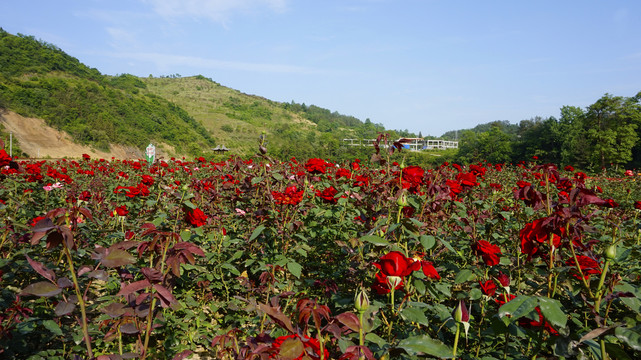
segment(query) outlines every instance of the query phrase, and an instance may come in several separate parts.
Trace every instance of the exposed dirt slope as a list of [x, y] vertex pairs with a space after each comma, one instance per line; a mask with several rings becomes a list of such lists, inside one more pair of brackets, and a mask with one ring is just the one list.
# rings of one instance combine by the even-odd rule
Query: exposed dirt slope
[[[93, 149], [90, 147], [77, 144], [73, 142], [68, 134], [57, 130], [46, 125], [42, 119], [32, 118], [25, 118], [13, 112], [2, 109], [0, 109], [0, 123], [5, 129], [7, 133], [12, 133], [14, 138], [18, 141], [23, 152], [27, 154], [31, 158], [80, 158], [83, 154], [87, 154], [94, 158], [99, 158], [110, 159], [113, 157], [119, 159], [144, 158], [142, 152], [136, 149], [112, 145], [111, 152], [105, 152]], [[5, 150], [9, 153], [9, 144], [8, 139], [5, 139]]]

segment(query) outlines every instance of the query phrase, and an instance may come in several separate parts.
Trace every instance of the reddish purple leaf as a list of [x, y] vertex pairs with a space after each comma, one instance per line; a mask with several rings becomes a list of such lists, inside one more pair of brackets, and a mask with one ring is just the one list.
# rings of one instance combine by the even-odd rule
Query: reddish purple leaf
[[61, 316], [66, 315], [70, 313], [74, 310], [76, 306], [74, 303], [65, 301], [60, 301], [56, 306], [54, 311], [55, 311], [56, 316]]
[[189, 350], [185, 350], [180, 353], [176, 355], [171, 359], [173, 360], [182, 360], [193, 354], [193, 351]]
[[55, 228], [55, 226], [52, 221], [49, 217], [45, 217], [39, 221], [33, 226], [32, 231], [35, 233], [45, 233], [50, 230], [54, 228]]
[[292, 334], [296, 333], [289, 318], [278, 309], [280, 308], [268, 306], [267, 304], [259, 304], [258, 307], [261, 311], [265, 312], [272, 320], [280, 326], [287, 330]]
[[29, 263], [34, 270], [41, 275], [53, 283], [57, 282], [56, 281], [56, 276], [54, 272], [46, 267], [45, 265], [37, 261], [31, 259], [29, 256], [25, 255]]
[[174, 249], [177, 250], [187, 250], [191, 253], [202, 256], [206, 256], [205, 255], [204, 251], [194, 244], [189, 242], [181, 242], [174, 245]]
[[153, 287], [157, 292], [161, 301], [161, 305], [164, 307], [168, 307], [172, 305], [176, 305], [179, 303], [178, 302], [171, 292], [170, 290], [159, 284], [152, 284]]
[[350, 312], [347, 312], [339, 314], [334, 317], [341, 323], [351, 330], [355, 332], [358, 332], [360, 328], [360, 322], [357, 316], [354, 314]]
[[128, 284], [121, 288], [121, 289], [117, 295], [128, 295], [146, 288], [151, 286], [151, 283], [147, 280], [145, 279]]

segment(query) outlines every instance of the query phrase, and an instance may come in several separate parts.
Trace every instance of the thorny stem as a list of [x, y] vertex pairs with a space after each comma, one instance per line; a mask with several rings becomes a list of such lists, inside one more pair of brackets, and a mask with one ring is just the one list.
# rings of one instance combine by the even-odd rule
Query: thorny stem
[[[142, 359], [144, 360], [148, 353], [148, 346], [153, 323], [153, 315], [155, 307], [157, 300], [154, 296], [154, 288], [152, 287], [150, 291], [151, 303], [148, 314], [145, 334], [145, 338], [143, 347], [142, 352]], [[164, 274], [166, 256], [169, 246], [171, 242], [170, 239], [166, 239], [161, 259], [161, 274], [165, 275]]]
[[68, 262], [69, 270], [71, 274], [74, 285], [74, 289], [78, 300], [81, 312], [81, 324], [83, 335], [87, 350], [89, 358], [94, 358], [91, 343], [91, 339], [88, 331], [86, 311], [86, 305], [83, 296], [80, 291], [80, 287], [78, 281], [69, 249], [65, 243], [63, 246], [64, 252]]

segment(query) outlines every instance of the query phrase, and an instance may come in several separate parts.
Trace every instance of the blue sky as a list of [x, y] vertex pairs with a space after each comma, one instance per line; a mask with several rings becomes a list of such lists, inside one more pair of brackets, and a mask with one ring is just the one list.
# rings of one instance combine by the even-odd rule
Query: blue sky
[[619, 96], [635, 96], [641, 89], [641, 1], [609, 0], [555, 1], [513, 1], [347, 0], [5, 0], [0, 3], [0, 27], [13, 34], [22, 33], [56, 45], [71, 56], [107, 75], [128, 73], [140, 76], [203, 75], [225, 86], [277, 101], [311, 104], [384, 125], [387, 129], [405, 129], [425, 135], [438, 136], [449, 130], [462, 129], [496, 120], [507, 120], [514, 123], [537, 116], [559, 116], [561, 106], [568, 105], [587, 107], [606, 93]]

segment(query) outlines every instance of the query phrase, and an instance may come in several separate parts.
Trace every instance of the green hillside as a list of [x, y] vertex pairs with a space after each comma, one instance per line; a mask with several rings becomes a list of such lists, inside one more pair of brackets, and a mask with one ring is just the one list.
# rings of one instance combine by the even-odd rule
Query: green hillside
[[198, 154], [213, 145], [215, 141], [211, 134], [185, 110], [164, 98], [142, 91], [147, 86], [135, 76], [123, 75], [114, 77], [101, 75], [96, 69], [91, 69], [53, 45], [38, 41], [29, 36], [14, 36], [0, 29], [0, 107], [14, 111], [24, 116], [43, 118], [53, 128], [66, 131], [79, 143], [91, 145], [105, 151], [114, 143], [133, 146], [142, 149], [151, 141], [173, 147], [178, 154]]
[[[182, 77], [175, 76], [140, 78], [127, 74], [108, 76], [83, 64], [53, 45], [22, 34], [12, 35], [0, 28], [0, 108], [11, 110], [24, 116], [43, 118], [51, 127], [68, 132], [77, 143], [90, 145], [100, 150], [108, 150], [111, 144], [121, 144], [143, 149], [150, 141], [158, 144], [172, 155], [195, 155], [212, 154], [211, 149], [223, 145], [231, 150], [231, 154], [245, 156], [257, 153], [259, 137], [264, 137], [269, 155], [280, 158], [333, 157], [338, 159], [356, 156], [367, 156], [372, 150], [349, 148], [343, 145], [342, 138], [375, 138], [379, 132], [386, 131], [383, 126], [315, 106], [295, 103], [281, 103], [228, 88], [202, 76]], [[400, 136], [415, 136], [406, 131], [388, 131], [393, 139]]]

